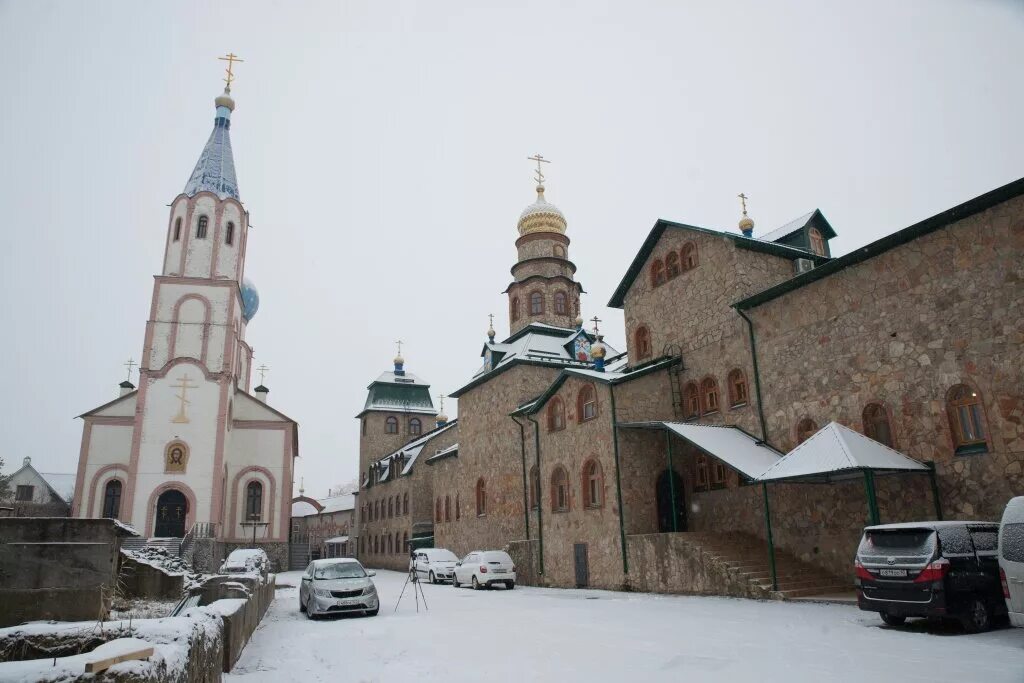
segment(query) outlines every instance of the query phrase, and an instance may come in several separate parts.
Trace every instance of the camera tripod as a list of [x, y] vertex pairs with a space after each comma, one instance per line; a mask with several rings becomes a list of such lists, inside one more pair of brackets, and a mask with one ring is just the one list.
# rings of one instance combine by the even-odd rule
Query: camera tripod
[[415, 567], [411, 567], [408, 574], [397, 602], [393, 611], [396, 612], [400, 604], [406, 588], [410, 582], [413, 584], [413, 592], [416, 603], [416, 611], [419, 612], [419, 604], [422, 597], [424, 609], [429, 611], [427, 604], [426, 598], [416, 574]]

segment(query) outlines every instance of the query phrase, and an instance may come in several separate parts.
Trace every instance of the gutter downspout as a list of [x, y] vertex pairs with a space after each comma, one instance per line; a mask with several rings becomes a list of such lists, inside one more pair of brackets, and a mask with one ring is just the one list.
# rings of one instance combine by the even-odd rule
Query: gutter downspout
[[753, 368], [755, 389], [757, 400], [758, 415], [761, 428], [761, 441], [768, 444], [767, 436], [766, 425], [763, 408], [763, 404], [755, 337], [753, 325], [752, 321], [742, 309], [736, 308], [737, 313], [746, 321], [751, 349], [752, 363]]
[[513, 415], [509, 415], [519, 428], [521, 436], [521, 457], [523, 472], [523, 491], [524, 515], [526, 540], [530, 541], [530, 534], [529, 511], [527, 487], [527, 473], [525, 461], [526, 456], [525, 449], [525, 430], [524, 425]]
[[942, 521], [943, 517], [938, 486], [936, 476], [936, 466], [934, 461], [929, 461], [924, 464], [929, 468], [929, 476], [935, 511], [937, 520]]
[[612, 416], [613, 448], [615, 468], [617, 501], [619, 510], [619, 528], [622, 559], [624, 574], [628, 575], [629, 571], [628, 558], [626, 546], [626, 538], [624, 524], [624, 512], [621, 485], [619, 450], [617, 418], [614, 391], [614, 385], [609, 382], [610, 399]]
[[540, 458], [539, 423], [529, 415], [526, 415], [526, 419], [534, 424], [535, 446], [535, 464], [538, 472], [536, 485], [537, 489], [538, 540], [539, 542], [539, 575], [544, 575], [543, 535], [542, 513], [543, 503], [543, 498], [541, 493], [540, 482], [541, 478], [540, 473]]

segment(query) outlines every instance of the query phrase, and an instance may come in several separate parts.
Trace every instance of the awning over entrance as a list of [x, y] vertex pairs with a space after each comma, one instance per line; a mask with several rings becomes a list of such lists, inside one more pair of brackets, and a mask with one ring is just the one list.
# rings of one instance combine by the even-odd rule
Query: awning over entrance
[[884, 472], [929, 472], [930, 468], [874, 440], [835, 422], [831, 422], [766, 470], [759, 479], [763, 481], [797, 480], [826, 482], [861, 476], [864, 471]]
[[753, 436], [735, 426], [656, 421], [652, 422], [619, 424], [619, 428], [662, 429], [678, 436], [707, 454], [721, 461], [750, 479], [755, 480], [767, 470], [780, 461], [782, 454]]
[[348, 542], [349, 538], [348, 536], [336, 536], [338, 537], [333, 537], [326, 540], [324, 544], [340, 544]]

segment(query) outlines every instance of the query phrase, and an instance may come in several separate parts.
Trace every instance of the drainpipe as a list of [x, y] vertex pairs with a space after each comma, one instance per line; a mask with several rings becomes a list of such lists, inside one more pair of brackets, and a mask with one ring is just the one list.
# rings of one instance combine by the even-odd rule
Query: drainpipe
[[874, 480], [874, 472], [870, 469], [864, 469], [864, 480], [868, 504], [871, 525], [876, 525], [880, 524], [880, 518], [877, 501]]
[[529, 510], [527, 488], [527, 473], [525, 461], [526, 456], [525, 451], [525, 430], [524, 425], [513, 415], [509, 415], [519, 428], [521, 437], [521, 457], [523, 472], [523, 491], [524, 513], [526, 540], [530, 540]]
[[746, 321], [751, 349], [753, 371], [758, 413], [761, 429], [761, 441], [767, 444], [766, 421], [764, 416], [763, 405], [756, 344], [753, 325], [752, 321], [742, 309], [736, 308], [737, 313]]
[[942, 521], [943, 517], [936, 475], [936, 466], [934, 461], [929, 461], [924, 464], [929, 468], [929, 477], [935, 510], [936, 518], [937, 520]]
[[619, 522], [620, 542], [624, 574], [628, 575], [629, 571], [624, 522], [624, 511], [621, 486], [618, 433], [616, 407], [614, 392], [614, 385], [609, 382], [610, 400], [612, 416], [613, 448], [616, 482], [616, 492], [619, 511]]
[[542, 513], [543, 505], [543, 499], [540, 486], [541, 476], [540, 460], [539, 423], [529, 415], [526, 415], [526, 419], [533, 423], [535, 436], [535, 464], [538, 472], [536, 486], [537, 484], [537, 504], [538, 526], [539, 558], [539, 575], [544, 575], [543, 534]]

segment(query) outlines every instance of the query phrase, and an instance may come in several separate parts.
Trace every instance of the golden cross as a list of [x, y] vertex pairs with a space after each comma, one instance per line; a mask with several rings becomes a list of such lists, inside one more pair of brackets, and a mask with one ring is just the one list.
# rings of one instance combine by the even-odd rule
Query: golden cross
[[266, 373], [269, 371], [269, 367], [264, 364], [257, 368], [257, 372], [259, 372], [260, 376], [260, 385], [263, 385]]
[[749, 198], [745, 194], [741, 192], [737, 197], [741, 199], [742, 207], [742, 212], [745, 217], [747, 214], [746, 200]]
[[489, 322], [489, 329], [493, 329], [493, 322], [494, 314], [488, 314]]
[[401, 357], [401, 348], [402, 342], [400, 339], [395, 342], [397, 346], [397, 356]]
[[172, 423], [188, 423], [189, 421], [186, 412], [186, 405], [191, 404], [187, 399], [187, 390], [191, 388], [196, 388], [199, 386], [190, 382], [190, 379], [186, 372], [178, 381], [178, 384], [171, 385], [172, 388], [181, 389], [181, 393], [177, 396], [180, 402], [178, 414], [172, 419]]
[[535, 180], [539, 186], [542, 186], [545, 178], [542, 171], [541, 163], [551, 163], [551, 161], [545, 158], [539, 153], [526, 158], [537, 162], [537, 173]]
[[132, 358], [129, 358], [128, 362], [124, 363], [128, 370], [127, 379], [130, 383], [133, 367], [139, 365], [134, 362]]
[[236, 62], [241, 62], [245, 61], [232, 53], [227, 53], [229, 54], [223, 57], [218, 57], [219, 60], [228, 62], [228, 66], [226, 70], [227, 76], [225, 79], [226, 84], [225, 91], [230, 93], [231, 84], [235, 79], [233, 72], [233, 64]]
[[603, 322], [595, 315], [591, 320], [594, 324], [594, 334], [596, 335], [599, 331], [598, 327], [598, 323]]

